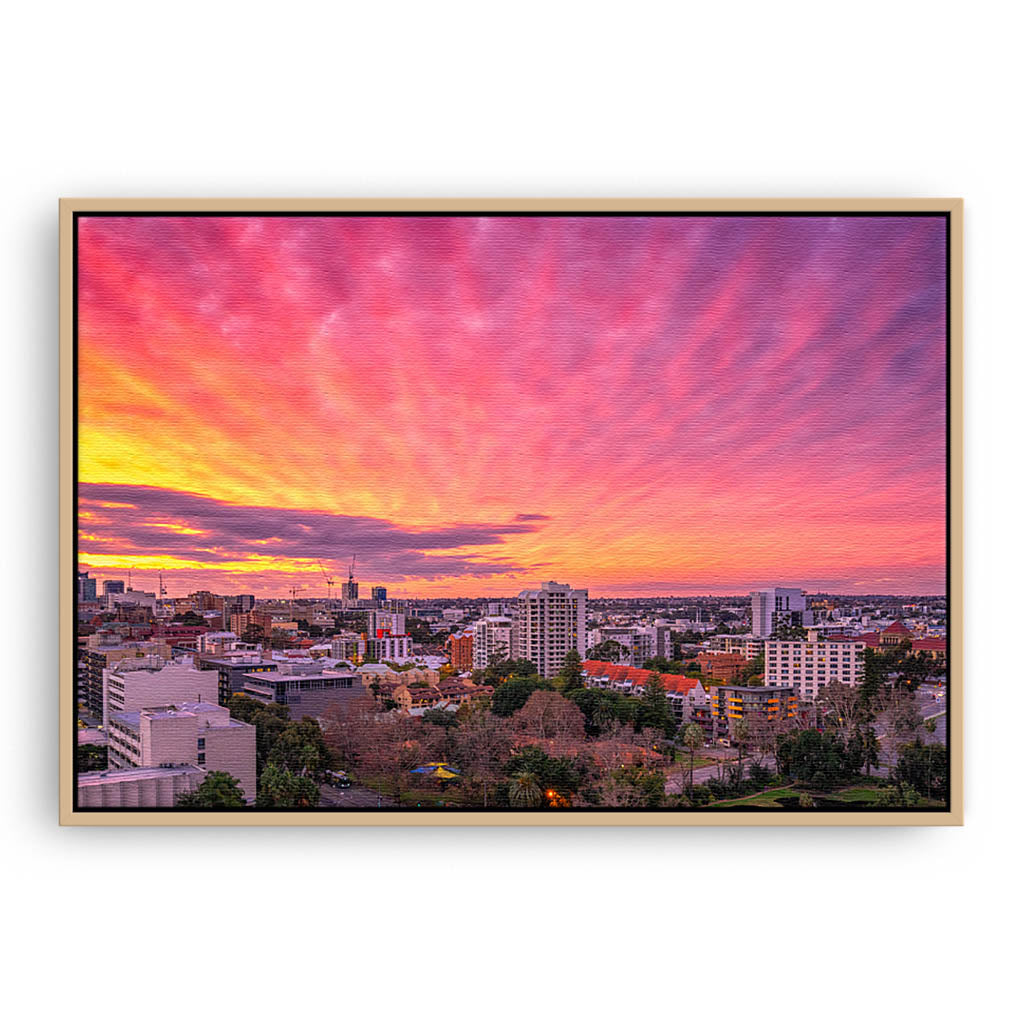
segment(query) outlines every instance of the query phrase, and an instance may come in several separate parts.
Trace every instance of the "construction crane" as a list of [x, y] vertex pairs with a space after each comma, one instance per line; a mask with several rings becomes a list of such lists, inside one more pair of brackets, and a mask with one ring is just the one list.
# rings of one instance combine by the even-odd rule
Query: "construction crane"
[[159, 580], [159, 596], [162, 598], [166, 596], [168, 592], [164, 584], [163, 575], [162, 570], [158, 572]]
[[331, 589], [335, 581], [332, 579], [324, 568], [319, 559], [317, 563], [326, 582], [327, 588], [327, 597], [329, 601], [331, 598]]

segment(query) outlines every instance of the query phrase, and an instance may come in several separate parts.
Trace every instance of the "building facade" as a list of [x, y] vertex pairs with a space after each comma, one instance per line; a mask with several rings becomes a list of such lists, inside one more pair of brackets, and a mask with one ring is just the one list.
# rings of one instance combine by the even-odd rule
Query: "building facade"
[[500, 615], [488, 615], [474, 623], [470, 628], [472, 635], [472, 669], [486, 669], [492, 658], [501, 661], [508, 659], [512, 656], [513, 645], [513, 621], [511, 617]]
[[515, 658], [530, 660], [541, 675], [548, 678], [555, 676], [561, 671], [567, 652], [571, 649], [576, 650], [582, 660], [586, 655], [586, 619], [588, 591], [574, 589], [568, 585], [550, 581], [535, 590], [524, 590], [518, 595], [515, 622]]
[[806, 626], [813, 624], [813, 612], [806, 608], [806, 598], [802, 590], [789, 588], [769, 588], [751, 592], [751, 610], [752, 632], [755, 637], [768, 637], [784, 624]]
[[765, 686], [753, 687], [724, 685], [710, 688], [709, 713], [714, 725], [716, 736], [729, 735], [731, 723], [741, 720], [751, 721], [758, 719], [765, 721], [779, 721], [795, 717], [798, 707], [798, 697], [794, 686]]
[[858, 685], [863, 682], [865, 642], [861, 639], [821, 638], [812, 630], [807, 641], [789, 641], [769, 640], [765, 641], [765, 670], [764, 681], [767, 686], [792, 686], [803, 701], [812, 701], [817, 699], [821, 690], [833, 680], [846, 685]]
[[121, 712], [132, 712], [158, 706], [166, 706], [192, 700], [216, 705], [218, 701], [218, 673], [214, 671], [197, 670], [191, 660], [171, 661], [152, 656], [119, 661], [114, 667], [103, 670], [103, 723], [106, 730], [112, 715]]
[[449, 660], [453, 670], [458, 673], [470, 671], [474, 665], [473, 651], [474, 647], [474, 634], [470, 631], [462, 631], [453, 634], [447, 639], [446, 644], [449, 654]]

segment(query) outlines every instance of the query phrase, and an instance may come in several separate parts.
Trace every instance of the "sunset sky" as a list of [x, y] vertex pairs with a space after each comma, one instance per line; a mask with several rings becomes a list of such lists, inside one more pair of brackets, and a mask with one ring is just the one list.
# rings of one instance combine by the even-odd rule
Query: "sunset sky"
[[549, 578], [589, 588], [592, 596], [739, 593], [770, 584], [846, 593], [939, 593], [945, 590], [945, 223], [940, 217], [497, 217], [83, 217], [79, 222], [79, 560], [83, 569], [155, 589], [160, 568], [172, 597], [201, 587], [220, 593], [327, 596], [317, 559], [340, 581], [353, 554], [364, 593], [380, 582], [395, 596], [510, 595]]

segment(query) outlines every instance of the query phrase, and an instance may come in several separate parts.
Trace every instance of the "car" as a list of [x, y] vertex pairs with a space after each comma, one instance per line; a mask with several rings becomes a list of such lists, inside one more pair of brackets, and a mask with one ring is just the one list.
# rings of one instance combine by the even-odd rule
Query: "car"
[[346, 772], [340, 771], [327, 771], [325, 775], [325, 780], [327, 784], [337, 789], [346, 789], [351, 787], [351, 781]]

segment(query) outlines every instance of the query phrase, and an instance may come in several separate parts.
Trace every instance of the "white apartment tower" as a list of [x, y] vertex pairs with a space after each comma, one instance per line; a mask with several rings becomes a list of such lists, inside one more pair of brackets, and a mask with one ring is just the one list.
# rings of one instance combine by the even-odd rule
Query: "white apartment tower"
[[518, 595], [514, 637], [515, 657], [531, 661], [542, 676], [550, 678], [560, 673], [568, 649], [576, 649], [582, 660], [585, 656], [587, 590], [573, 590], [569, 585], [551, 581], [541, 585], [539, 590], [524, 590]]
[[781, 588], [771, 588], [751, 592], [752, 624], [752, 632], [754, 637], [769, 637], [783, 619], [795, 624], [807, 626], [813, 623], [813, 613], [807, 611], [805, 594], [801, 589]]
[[489, 615], [477, 621], [470, 627], [473, 634], [473, 669], [486, 669], [491, 658], [495, 656], [502, 660], [515, 656], [513, 652], [513, 619], [507, 616]]

